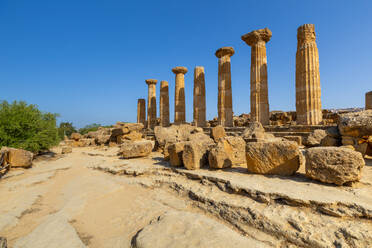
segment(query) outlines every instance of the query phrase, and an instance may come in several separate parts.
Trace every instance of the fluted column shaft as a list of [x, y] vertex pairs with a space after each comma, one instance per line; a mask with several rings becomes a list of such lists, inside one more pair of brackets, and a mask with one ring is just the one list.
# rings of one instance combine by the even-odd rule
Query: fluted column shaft
[[266, 46], [264, 41], [260, 41], [251, 47], [251, 77], [250, 81], [251, 93], [251, 116], [255, 121], [259, 121], [263, 125], [269, 125], [269, 113], [268, 90], [267, 63]]
[[365, 96], [365, 108], [366, 110], [371, 109], [372, 109], [372, 91], [368, 92], [367, 92]]
[[168, 82], [166, 81], [161, 81], [160, 88], [160, 125], [164, 127], [165, 127], [169, 126], [170, 122], [169, 117], [169, 91]]
[[181, 124], [186, 122], [185, 109], [185, 85], [184, 76], [187, 72], [187, 68], [183, 67], [176, 67], [172, 69], [173, 73], [175, 73], [175, 106], [174, 123], [177, 124]]
[[146, 83], [148, 84], [148, 94], [147, 121], [147, 127], [152, 129], [155, 127], [156, 123], [157, 114], [156, 107], [156, 86], [157, 80], [151, 79], [147, 80], [146, 79]]
[[266, 43], [270, 40], [272, 35], [271, 31], [267, 28], [263, 29], [255, 30], [249, 33], [242, 36], [242, 40], [246, 42], [251, 48], [251, 63], [250, 86], [250, 95], [251, 117], [254, 121], [258, 121], [263, 125], [269, 125], [269, 112], [268, 89], [267, 60], [266, 51]]
[[205, 127], [206, 125], [206, 108], [205, 87], [205, 80], [204, 67], [199, 66], [194, 68], [194, 81], [193, 110], [194, 110], [193, 115], [194, 124], [199, 127]]
[[319, 66], [319, 57], [316, 42], [315, 29], [313, 24], [306, 24], [299, 27], [297, 35], [298, 41], [296, 56], [296, 101], [297, 123], [305, 125], [318, 125], [322, 120], [321, 97]]
[[138, 99], [137, 108], [137, 123], [142, 123], [145, 127], [146, 125], [146, 104], [145, 99]]
[[218, 64], [218, 124], [227, 127], [233, 127], [233, 116], [232, 99], [231, 76], [231, 61], [230, 57], [234, 54], [234, 49], [231, 47], [224, 47], [216, 50], [216, 57], [219, 57]]

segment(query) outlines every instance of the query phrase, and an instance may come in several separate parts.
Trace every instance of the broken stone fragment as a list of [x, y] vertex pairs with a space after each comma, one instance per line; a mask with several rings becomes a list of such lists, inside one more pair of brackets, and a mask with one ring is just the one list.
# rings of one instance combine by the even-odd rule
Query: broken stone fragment
[[79, 133], [72, 133], [70, 137], [72, 140], [79, 141], [82, 137], [83, 136]]
[[179, 143], [172, 144], [167, 147], [170, 165], [175, 167], [182, 166], [183, 166], [182, 156], [184, 148], [185, 142], [177, 142]]
[[359, 181], [361, 177], [361, 171], [365, 164], [365, 162], [361, 154], [350, 149], [338, 147], [318, 147], [309, 149], [305, 152], [306, 164], [306, 176], [313, 179], [321, 181], [321, 182], [337, 184], [338, 185], [342, 185], [349, 182]]
[[147, 140], [142, 140], [140, 141], [124, 141], [120, 148], [118, 155], [122, 157], [123, 158], [128, 158], [145, 157], [149, 155], [152, 151], [153, 145], [151, 141]]
[[68, 146], [63, 146], [62, 149], [61, 153], [63, 154], [72, 153], [72, 147]]
[[260, 174], [285, 175], [291, 175], [295, 173], [299, 168], [302, 160], [302, 155], [296, 142], [290, 141], [267, 141], [265, 142], [253, 142], [247, 143], [246, 150], [247, 167], [249, 172]]
[[12, 167], [19, 167], [28, 168], [32, 166], [33, 154], [33, 153], [22, 149], [10, 148], [6, 147], [2, 147], [2, 148], [0, 151], [7, 152], [8, 154], [7, 159], [9, 160], [7, 161], [11, 166]]
[[218, 142], [219, 139], [222, 138], [226, 137], [225, 128], [220, 125], [217, 126], [212, 128], [211, 129], [211, 138], [216, 142]]

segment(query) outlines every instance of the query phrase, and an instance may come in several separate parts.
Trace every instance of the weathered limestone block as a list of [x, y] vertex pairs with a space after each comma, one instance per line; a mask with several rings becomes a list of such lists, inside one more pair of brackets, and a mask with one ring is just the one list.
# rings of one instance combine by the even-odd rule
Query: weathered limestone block
[[72, 152], [72, 147], [68, 146], [63, 146], [61, 152], [63, 154], [73, 153]]
[[205, 144], [195, 141], [188, 141], [190, 142], [185, 142], [184, 150], [182, 154], [182, 158], [185, 168], [189, 170], [194, 170], [199, 169], [202, 167], [207, 166], [208, 162], [208, 153], [207, 153], [209, 149], [214, 144], [213, 140], [209, 145]]
[[141, 123], [122, 123], [122, 126], [123, 134], [127, 134], [133, 131], [140, 132], [142, 132], [144, 128], [144, 125]]
[[77, 141], [79, 141], [82, 137], [83, 136], [79, 133], [72, 133], [70, 137], [70, 139]]
[[269, 113], [268, 90], [267, 67], [266, 44], [271, 38], [272, 32], [268, 28], [256, 30], [242, 36], [242, 40], [246, 42], [251, 48], [251, 77], [250, 81], [251, 87], [251, 116], [252, 120], [260, 122], [263, 125], [269, 125]]
[[146, 103], [145, 99], [138, 99], [137, 106], [137, 123], [142, 123], [145, 127], [146, 123]]
[[370, 91], [366, 93], [365, 98], [365, 109], [367, 110], [372, 109], [372, 91]]
[[215, 54], [218, 59], [218, 119], [218, 124], [227, 127], [233, 127], [233, 116], [232, 99], [231, 76], [231, 57], [235, 52], [232, 47], [223, 47], [218, 49]]
[[147, 115], [147, 128], [151, 128], [152, 129], [155, 127], [156, 123], [157, 114], [156, 107], [156, 88], [157, 80], [155, 79], [147, 79], [146, 81], [145, 79], [147, 86], [148, 84], [148, 96]]
[[94, 146], [95, 144], [95, 139], [91, 138], [84, 138], [86, 139], [82, 139], [78, 141], [80, 142], [82, 147]]
[[174, 144], [170, 144], [167, 148], [169, 149], [167, 149], [169, 157], [169, 161], [170, 165], [176, 167], [183, 166], [183, 162], [182, 158], [185, 142], [178, 142]]
[[253, 142], [247, 143], [246, 150], [247, 167], [249, 172], [261, 174], [286, 175], [291, 175], [295, 173], [299, 168], [302, 161], [302, 155], [296, 142], [290, 141], [270, 141], [268, 142]]
[[265, 130], [260, 122], [250, 122], [248, 126], [244, 131], [242, 135], [243, 139], [247, 141], [252, 140], [257, 140], [262, 141], [267, 140], [271, 140], [275, 139], [275, 136], [273, 134], [267, 133], [266, 134]]
[[160, 125], [164, 127], [168, 127], [170, 125], [169, 112], [169, 89], [168, 82], [166, 81], [161, 81], [160, 88]]
[[225, 168], [230, 167], [234, 165], [246, 165], [246, 159], [245, 148], [246, 144], [243, 138], [239, 137], [227, 136], [227, 137], [219, 139], [217, 145], [210, 149], [208, 156], [209, 164], [210, 168], [214, 168], [216, 169], [221, 168]]
[[296, 142], [299, 146], [302, 145], [302, 137], [300, 136], [286, 136], [282, 137], [285, 138], [287, 140]]
[[212, 128], [211, 129], [211, 138], [216, 142], [218, 142], [219, 139], [222, 138], [226, 137], [226, 133], [224, 127], [220, 125], [217, 126]]
[[204, 67], [200, 66], [196, 66], [194, 70], [194, 91], [193, 106], [194, 110], [193, 114], [193, 118], [195, 126], [201, 127], [205, 127], [206, 125], [206, 103], [205, 86]]
[[192, 126], [187, 124], [183, 124], [181, 125], [172, 125], [169, 127], [164, 127], [158, 126], [154, 128], [155, 137], [159, 147], [163, 149], [167, 143], [174, 143], [182, 141], [187, 141], [189, 138], [191, 134], [198, 133], [203, 133], [203, 129], [198, 127]]
[[298, 28], [297, 33], [297, 41], [298, 39], [296, 57], [296, 101], [297, 123], [307, 125], [317, 125], [322, 121], [321, 98], [320, 76], [319, 71], [319, 60], [318, 49], [316, 43], [315, 29], [313, 24], [304, 24]]
[[340, 117], [338, 125], [339, 130], [342, 136], [345, 136], [360, 137], [372, 135], [372, 110], [367, 110], [359, 112], [354, 112], [340, 115]]
[[341, 144], [340, 140], [338, 139], [327, 135], [327, 136], [322, 139], [320, 143], [321, 146], [340, 146]]
[[175, 75], [175, 106], [174, 123], [177, 124], [181, 124], [186, 122], [185, 109], [185, 85], [184, 76], [187, 72], [188, 71], [186, 67], [179, 66], [174, 68], [173, 67], [172, 71]]
[[118, 155], [122, 157], [123, 158], [128, 158], [145, 157], [149, 155], [151, 153], [153, 146], [152, 142], [148, 140], [142, 140], [140, 141], [124, 141], [120, 148]]
[[121, 136], [119, 136], [121, 140], [121, 141], [126, 140], [137, 141], [142, 139], [143, 138], [143, 134], [139, 132], [135, 131], [132, 131], [127, 134], [125, 134]]
[[307, 138], [305, 144], [307, 146], [313, 147], [316, 146], [320, 146], [322, 141], [327, 135], [326, 131], [321, 129], [317, 129], [310, 133], [310, 134]]
[[11, 165], [11, 167], [19, 167], [28, 168], [32, 166], [33, 154], [34, 153], [21, 149], [12, 148], [6, 147], [2, 147], [0, 151], [3, 152], [7, 153], [7, 163]]
[[331, 183], [339, 185], [360, 180], [361, 176], [361, 171], [365, 164], [365, 162], [361, 154], [350, 149], [337, 147], [318, 147], [309, 149], [305, 152], [306, 164], [306, 175], [307, 177], [327, 183]]

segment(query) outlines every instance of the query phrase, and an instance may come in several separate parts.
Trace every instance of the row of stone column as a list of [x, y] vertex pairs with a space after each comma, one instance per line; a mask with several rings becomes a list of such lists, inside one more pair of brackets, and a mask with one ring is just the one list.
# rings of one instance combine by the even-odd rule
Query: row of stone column
[[[296, 100], [297, 124], [315, 125], [322, 121], [320, 80], [319, 71], [319, 59], [317, 46], [315, 40], [315, 30], [313, 24], [306, 24], [299, 27], [297, 31], [297, 38], [298, 42], [296, 56]], [[264, 125], [269, 125], [268, 79], [267, 68], [266, 43], [271, 39], [272, 33], [268, 28], [253, 31], [242, 36], [242, 40], [251, 47], [250, 99], [251, 105], [251, 116], [252, 120], [260, 122]], [[222, 47], [216, 51], [215, 55], [218, 59], [218, 123], [223, 126], [229, 127], [233, 126], [232, 90], [231, 85], [231, 57], [234, 53], [233, 47]], [[196, 67], [194, 73], [194, 125], [202, 127], [206, 126], [206, 109], [205, 92], [204, 67]], [[185, 89], [184, 76], [188, 71], [186, 67], [175, 67], [172, 70], [175, 75], [175, 105], [174, 124], [180, 124], [185, 122]], [[156, 123], [156, 91], [155, 86], [158, 80], [150, 79], [145, 81], [148, 85], [147, 127], [153, 128]], [[169, 126], [169, 104], [168, 83], [162, 80], [160, 94], [160, 124], [163, 126]], [[144, 99], [139, 99], [138, 106], [138, 122], [143, 122], [145, 125], [144, 115], [145, 107]]]

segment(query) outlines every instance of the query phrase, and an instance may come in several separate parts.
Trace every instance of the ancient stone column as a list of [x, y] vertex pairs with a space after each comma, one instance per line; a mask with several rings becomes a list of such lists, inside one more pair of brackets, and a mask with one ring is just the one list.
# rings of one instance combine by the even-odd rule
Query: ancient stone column
[[242, 36], [242, 40], [246, 42], [251, 48], [251, 63], [250, 86], [250, 95], [251, 117], [254, 120], [259, 122], [263, 125], [269, 125], [269, 112], [268, 89], [267, 62], [266, 49], [266, 44], [270, 39], [273, 33], [267, 28], [253, 31]]
[[180, 66], [172, 69], [172, 72], [175, 73], [175, 106], [174, 123], [177, 124], [181, 124], [186, 122], [185, 113], [185, 93], [184, 86], [185, 88], [184, 76], [187, 72], [188, 71], [186, 67], [182, 67]]
[[372, 91], [368, 92], [367, 92], [365, 96], [365, 108], [366, 110], [371, 109], [372, 109]]
[[234, 53], [234, 49], [231, 47], [223, 47], [218, 49], [215, 54], [218, 59], [219, 57], [218, 66], [218, 124], [227, 127], [233, 127], [233, 117], [232, 100], [231, 77], [231, 73], [230, 58]]
[[194, 79], [193, 110], [194, 110], [193, 115], [194, 124], [198, 127], [205, 127], [206, 125], [206, 107], [205, 86], [205, 80], [204, 67], [200, 66], [196, 66], [194, 70]]
[[169, 95], [168, 82], [166, 81], [161, 81], [160, 84], [160, 125], [164, 127], [168, 127], [170, 123], [169, 116]]
[[146, 125], [146, 104], [145, 99], [138, 99], [137, 108], [137, 123], [142, 123], [145, 127]]
[[318, 125], [322, 120], [321, 95], [319, 65], [319, 57], [316, 42], [315, 28], [313, 24], [304, 24], [298, 28], [297, 33], [297, 41], [298, 39], [296, 57], [296, 104], [297, 124], [310, 125]]
[[146, 80], [145, 80], [148, 86], [148, 96], [147, 115], [147, 128], [151, 128], [152, 129], [155, 127], [156, 123], [157, 114], [156, 113], [156, 86], [157, 80], [153, 79], [148, 79]]

